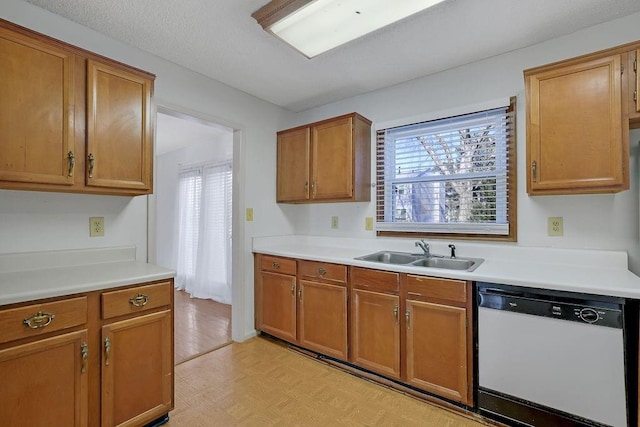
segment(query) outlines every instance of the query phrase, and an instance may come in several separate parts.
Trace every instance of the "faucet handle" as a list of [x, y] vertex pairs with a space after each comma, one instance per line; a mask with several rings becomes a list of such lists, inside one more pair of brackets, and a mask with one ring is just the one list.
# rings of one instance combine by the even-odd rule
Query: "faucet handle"
[[456, 258], [456, 252], [455, 254], [456, 248], [454, 244], [449, 244], [448, 246], [451, 250], [451, 258]]

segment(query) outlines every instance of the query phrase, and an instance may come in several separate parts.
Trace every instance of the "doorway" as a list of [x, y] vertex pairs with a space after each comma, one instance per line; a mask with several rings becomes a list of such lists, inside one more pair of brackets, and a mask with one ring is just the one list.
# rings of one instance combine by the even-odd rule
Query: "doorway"
[[231, 196], [234, 130], [225, 126], [166, 109], [160, 109], [157, 115], [156, 150], [155, 217], [155, 264], [176, 270], [175, 311], [175, 363], [178, 364], [231, 342], [232, 247]]

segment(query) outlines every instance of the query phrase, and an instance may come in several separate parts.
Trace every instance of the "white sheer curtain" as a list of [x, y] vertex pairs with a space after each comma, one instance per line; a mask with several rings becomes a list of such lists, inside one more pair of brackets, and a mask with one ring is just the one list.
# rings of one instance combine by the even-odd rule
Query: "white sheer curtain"
[[222, 164], [210, 165], [182, 171], [179, 175], [178, 204], [178, 254], [176, 288], [187, 291], [192, 297], [213, 299], [224, 304], [231, 304], [231, 230], [232, 171], [230, 161]]

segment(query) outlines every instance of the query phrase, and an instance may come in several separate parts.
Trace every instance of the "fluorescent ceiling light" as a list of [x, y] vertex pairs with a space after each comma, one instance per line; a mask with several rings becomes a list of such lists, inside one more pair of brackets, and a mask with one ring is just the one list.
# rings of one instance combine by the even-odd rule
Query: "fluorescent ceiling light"
[[445, 0], [312, 0], [273, 0], [252, 15], [264, 29], [272, 33], [311, 59], [315, 56], [426, 9]]

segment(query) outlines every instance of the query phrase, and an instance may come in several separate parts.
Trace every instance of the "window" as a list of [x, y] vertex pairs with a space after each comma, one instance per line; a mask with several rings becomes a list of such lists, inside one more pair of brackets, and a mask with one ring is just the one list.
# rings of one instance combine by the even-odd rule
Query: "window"
[[503, 106], [457, 116], [377, 130], [377, 230], [379, 235], [417, 234], [433, 236], [516, 241], [515, 126], [515, 97]]

